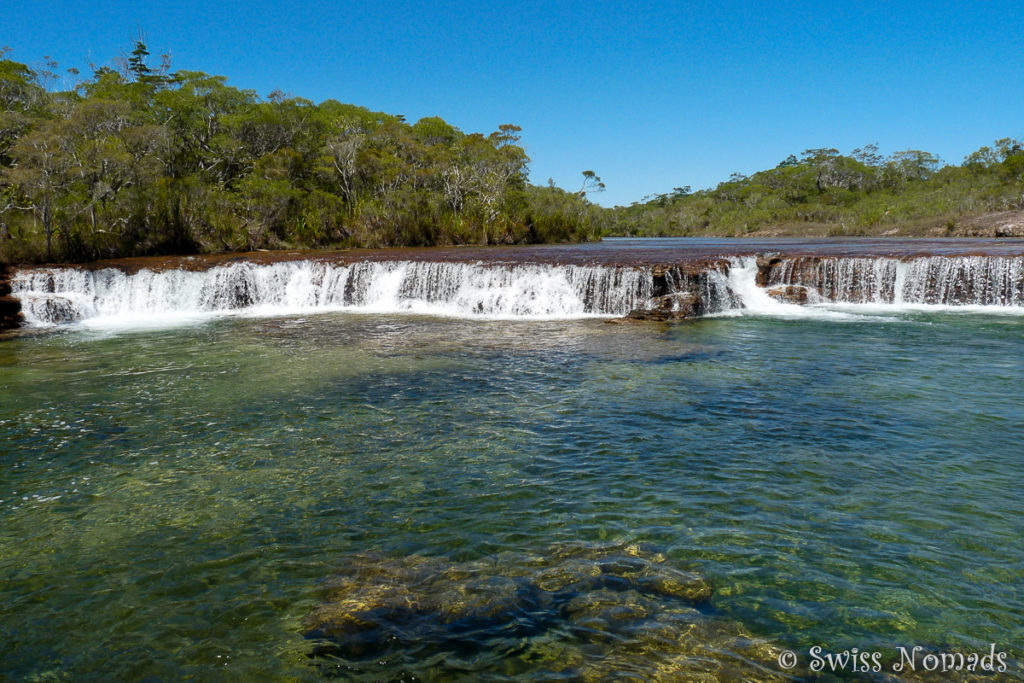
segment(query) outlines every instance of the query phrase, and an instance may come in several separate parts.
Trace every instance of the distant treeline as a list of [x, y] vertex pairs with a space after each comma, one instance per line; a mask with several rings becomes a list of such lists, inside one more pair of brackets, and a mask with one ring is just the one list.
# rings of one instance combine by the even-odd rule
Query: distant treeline
[[157, 69], [148, 64], [149, 51], [141, 40], [114, 67], [95, 67], [91, 77], [62, 90], [53, 87], [60, 77], [52, 60], [36, 68], [0, 57], [0, 261], [83, 260], [132, 255], [296, 247], [356, 247], [580, 241], [598, 238], [605, 213], [585, 198], [601, 181], [591, 172], [585, 172], [578, 192], [527, 183], [528, 158], [520, 145], [519, 127], [505, 124], [489, 135], [463, 132], [435, 116], [409, 124], [403, 118], [329, 100], [320, 104], [274, 91], [264, 101], [254, 92], [229, 86], [225, 77], [190, 71], [171, 72], [167, 57]]
[[909, 149], [884, 158], [873, 143], [844, 155], [831, 148], [806, 150], [799, 158], [792, 154], [775, 168], [748, 176], [736, 174], [713, 189], [691, 192], [690, 187], [677, 187], [672, 193], [656, 195], [641, 203], [613, 209], [610, 234], [644, 236], [689, 235], [723, 235], [740, 236], [757, 231], [791, 235], [937, 234], [962, 234], [965, 219], [987, 213], [1024, 208], [1024, 142], [1006, 137], [971, 154], [959, 166], [943, 165], [935, 154]]
[[884, 158], [873, 144], [844, 155], [834, 148], [812, 149], [750, 176], [736, 174], [713, 189], [696, 191], [684, 186], [627, 207], [604, 209], [588, 201], [587, 194], [604, 188], [594, 171], [584, 171], [578, 191], [531, 185], [518, 127], [507, 123], [488, 135], [463, 132], [434, 116], [409, 125], [404, 118], [330, 100], [318, 104], [276, 91], [263, 100], [255, 92], [227, 86], [227, 78], [194, 71], [171, 72], [168, 57], [154, 68], [142, 39], [112, 67], [100, 65], [85, 81], [69, 69], [74, 85], [59, 90], [57, 65], [50, 60], [34, 68], [0, 56], [0, 261], [88, 260], [121, 256], [303, 247], [361, 247], [587, 241], [606, 235], [887, 234], [964, 234], [964, 221], [981, 214], [1024, 208], [1024, 142], [1006, 137], [969, 155], [960, 166], [944, 166], [934, 154], [910, 149]]

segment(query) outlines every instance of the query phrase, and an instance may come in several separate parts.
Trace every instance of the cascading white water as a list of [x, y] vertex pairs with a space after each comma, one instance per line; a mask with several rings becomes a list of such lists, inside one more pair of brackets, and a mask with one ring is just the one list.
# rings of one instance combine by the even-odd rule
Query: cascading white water
[[299, 261], [262, 265], [242, 261], [197, 272], [174, 270], [157, 272], [145, 270], [129, 275], [115, 269], [87, 270], [70, 268], [21, 270], [12, 278], [13, 294], [21, 299], [27, 323], [39, 325], [96, 320], [132, 322], [157, 321], [175, 317], [240, 311], [262, 314], [334, 310], [512, 318], [548, 318], [622, 315], [649, 302], [653, 292], [651, 271], [639, 268], [537, 265], [487, 265], [470, 263], [374, 262], [338, 265], [312, 261]]
[[[715, 267], [703, 273], [698, 288], [705, 303], [704, 312], [713, 316], [723, 315], [727, 316], [745, 313], [763, 316], [772, 316], [790, 318], [820, 318], [836, 320], [857, 317], [845, 313], [780, 301], [769, 295], [768, 290], [757, 284], [758, 266], [754, 256], [731, 257], [726, 268]], [[811, 300], [818, 300], [812, 293]]]
[[727, 261], [710, 264], [698, 274], [694, 274], [690, 269], [682, 270], [675, 268], [665, 269], [666, 285], [666, 294], [689, 292], [700, 297], [704, 313], [713, 314], [741, 308], [742, 305], [730, 282], [730, 267]]
[[[895, 310], [901, 307], [939, 306], [944, 307], [996, 307], [1009, 311], [1024, 310], [1024, 257], [968, 256], [930, 256], [903, 260], [883, 257], [787, 257], [770, 269], [767, 287], [758, 286], [758, 259], [752, 256], [730, 257], [726, 267], [712, 266], [698, 276], [679, 277], [668, 282], [670, 291], [688, 291], [699, 293], [708, 314], [729, 314], [744, 311], [759, 315], [798, 317], [849, 318], [849, 312], [827, 310], [834, 304], [869, 304]], [[777, 300], [768, 291], [783, 285], [796, 285], [806, 289], [808, 306]]]
[[[756, 284], [758, 269], [755, 257], [735, 257], [709, 265], [701, 272], [670, 268], [664, 271], [665, 283], [656, 290], [651, 268], [428, 262], [365, 262], [343, 265], [304, 260], [264, 265], [241, 261], [203, 271], [142, 271], [129, 275], [117, 269], [91, 270], [71, 268], [21, 270], [12, 277], [13, 294], [21, 300], [27, 323], [37, 325], [84, 321], [130, 324], [161, 323], [177, 317], [243, 312], [266, 314], [333, 310], [506, 318], [562, 318], [624, 315], [633, 309], [650, 307], [655, 294], [690, 292], [700, 296], [703, 311], [711, 314], [743, 310], [766, 315], [803, 316], [819, 314], [803, 306], [778, 301]], [[880, 257], [789, 257], [770, 270], [769, 286], [796, 285], [806, 287], [810, 303], [835, 304], [986, 306], [1024, 308], [1024, 257], [966, 256], [935, 256], [903, 260]]]
[[733, 296], [731, 309], [741, 308], [757, 314], [774, 315], [798, 314], [805, 309], [798, 305], [779, 301], [770, 296], [767, 290], [757, 285], [756, 281], [758, 269], [755, 257], [741, 257], [732, 259], [727, 279], [728, 287]]
[[823, 302], [926, 305], [1024, 307], [1024, 258], [992, 256], [930, 256], [909, 259], [844, 257], [785, 259], [772, 274], [771, 284], [789, 284], [809, 287]]

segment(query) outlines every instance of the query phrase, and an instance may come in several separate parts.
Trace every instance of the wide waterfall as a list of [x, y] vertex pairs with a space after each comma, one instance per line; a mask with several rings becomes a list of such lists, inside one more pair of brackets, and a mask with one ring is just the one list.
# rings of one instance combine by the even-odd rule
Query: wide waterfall
[[[762, 315], [806, 315], [833, 304], [977, 306], [1024, 308], [1024, 256], [947, 255], [901, 258], [878, 256], [734, 256], [665, 266], [569, 265], [534, 263], [495, 263], [436, 261], [366, 261], [347, 264], [308, 260], [262, 264], [240, 259], [204, 270], [143, 270], [130, 274], [118, 269], [46, 268], [19, 270], [11, 281], [14, 296], [20, 298], [29, 325], [46, 325], [70, 322], [158, 323], [176, 318], [233, 313], [268, 315], [339, 310], [378, 313], [412, 313], [453, 317], [536, 318], [614, 317], [653, 307], [675, 307], [671, 294], [689, 296], [698, 315], [747, 312]], [[789, 299], [778, 300], [778, 289], [800, 289], [800, 306]]]
[[562, 266], [535, 264], [493, 264], [433, 262], [363, 262], [345, 265], [308, 261], [285, 262], [263, 265], [240, 261], [198, 272], [182, 270], [140, 271], [131, 275], [114, 268], [95, 270], [60, 268], [21, 270], [12, 280], [14, 294], [22, 300], [26, 322], [37, 325], [100, 319], [150, 321], [200, 314], [239, 312], [266, 314], [344, 310], [381, 313], [417, 313], [457, 317], [474, 316], [498, 318], [564, 318], [621, 315], [646, 304], [652, 296], [653, 279], [648, 269], [625, 267]]
[[1024, 258], [996, 256], [929, 256], [905, 259], [852, 257], [801, 257], [785, 259], [771, 271], [767, 285], [798, 285], [807, 287], [815, 301], [852, 303], [1024, 307]]

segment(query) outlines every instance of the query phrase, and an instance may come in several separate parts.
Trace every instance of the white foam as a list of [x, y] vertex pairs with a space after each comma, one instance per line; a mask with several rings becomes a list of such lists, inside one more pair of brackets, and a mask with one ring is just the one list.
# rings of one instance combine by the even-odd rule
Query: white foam
[[1009, 306], [965, 304], [961, 305], [947, 304], [907, 303], [869, 303], [836, 302], [825, 304], [819, 304], [815, 307], [827, 308], [834, 311], [856, 313], [864, 315], [888, 315], [928, 313], [964, 315], [988, 315], [1019, 316], [1024, 315], [1024, 306]]
[[[265, 317], [336, 311], [373, 314], [411, 314], [462, 318], [539, 320], [621, 316], [634, 309], [650, 307], [654, 291], [653, 272], [646, 268], [431, 262], [363, 262], [343, 266], [306, 260], [264, 265], [241, 261], [202, 271], [142, 271], [129, 275], [115, 269], [89, 270], [70, 268], [20, 270], [11, 281], [29, 325], [76, 324], [96, 331], [190, 325], [226, 315]], [[920, 312], [1024, 315], [1024, 259], [1015, 257], [952, 256], [910, 259], [829, 257], [808, 262], [786, 258], [773, 273], [773, 282], [806, 287], [810, 304], [799, 305], [776, 300], [756, 284], [757, 266], [755, 257], [731, 258], [728, 268], [715, 266], [696, 276], [667, 272], [668, 291], [698, 291], [710, 316], [754, 315], [791, 319], [857, 321]]]
[[757, 267], [755, 257], [739, 257], [732, 260], [727, 279], [728, 287], [735, 299], [737, 306], [717, 313], [717, 317], [730, 317], [744, 315], [774, 317], [789, 319], [863, 320], [864, 316], [851, 312], [836, 310], [831, 306], [820, 304], [801, 305], [779, 301], [768, 294], [767, 290], [756, 285]]
[[309, 261], [262, 265], [240, 262], [197, 272], [178, 270], [157, 272], [145, 270], [129, 275], [113, 268], [93, 271], [72, 268], [20, 270], [12, 280], [15, 295], [21, 299], [26, 319], [31, 325], [74, 323], [96, 328], [168, 326], [223, 315], [275, 316], [309, 312], [347, 311], [369, 313], [406, 313], [439, 316], [508, 319], [554, 319], [619, 316], [648, 303], [653, 287], [650, 271], [634, 268], [539, 265], [488, 265], [477, 263], [368, 262], [349, 265], [333, 265]]
[[802, 285], [811, 288], [822, 301], [852, 303], [971, 306], [1024, 307], [1024, 257], [974, 256], [932, 256], [907, 259], [855, 257], [831, 257], [816, 259], [809, 266], [800, 259], [785, 259], [777, 270], [779, 281], [784, 284]]
[[955, 256], [950, 257], [923, 257], [907, 260], [887, 258], [834, 257], [819, 259], [811, 269], [810, 281], [801, 278], [802, 272], [796, 259], [784, 259], [779, 268], [779, 284], [803, 286], [807, 289], [810, 304], [800, 305], [778, 301], [756, 284], [757, 266], [755, 257], [732, 258], [727, 284], [736, 301], [736, 308], [724, 310], [718, 315], [754, 315], [797, 319], [806, 318], [841, 320], [894, 320], [903, 314], [928, 313], [1024, 315], [1024, 259], [1011, 257]]

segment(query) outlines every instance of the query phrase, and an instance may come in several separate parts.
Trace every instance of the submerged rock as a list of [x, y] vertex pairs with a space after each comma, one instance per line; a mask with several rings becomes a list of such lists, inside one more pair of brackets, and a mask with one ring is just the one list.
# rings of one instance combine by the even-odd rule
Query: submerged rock
[[798, 304], [803, 305], [808, 303], [808, 291], [806, 287], [798, 285], [783, 285], [767, 289], [766, 292], [772, 298], [784, 303]]
[[639, 545], [602, 545], [570, 543], [553, 546], [538, 554], [507, 553], [462, 563], [431, 557], [388, 558], [372, 554], [354, 555], [329, 583], [327, 598], [304, 619], [305, 636], [316, 641], [311, 655], [323, 669], [336, 669], [348, 675], [369, 675], [387, 678], [412, 675], [441, 679], [495, 671], [507, 676], [557, 676], [586, 681], [715, 678], [729, 679], [786, 680], [775, 665], [776, 647], [747, 633], [740, 625], [707, 615], [705, 606], [713, 591], [707, 579], [670, 563], [663, 554]]

